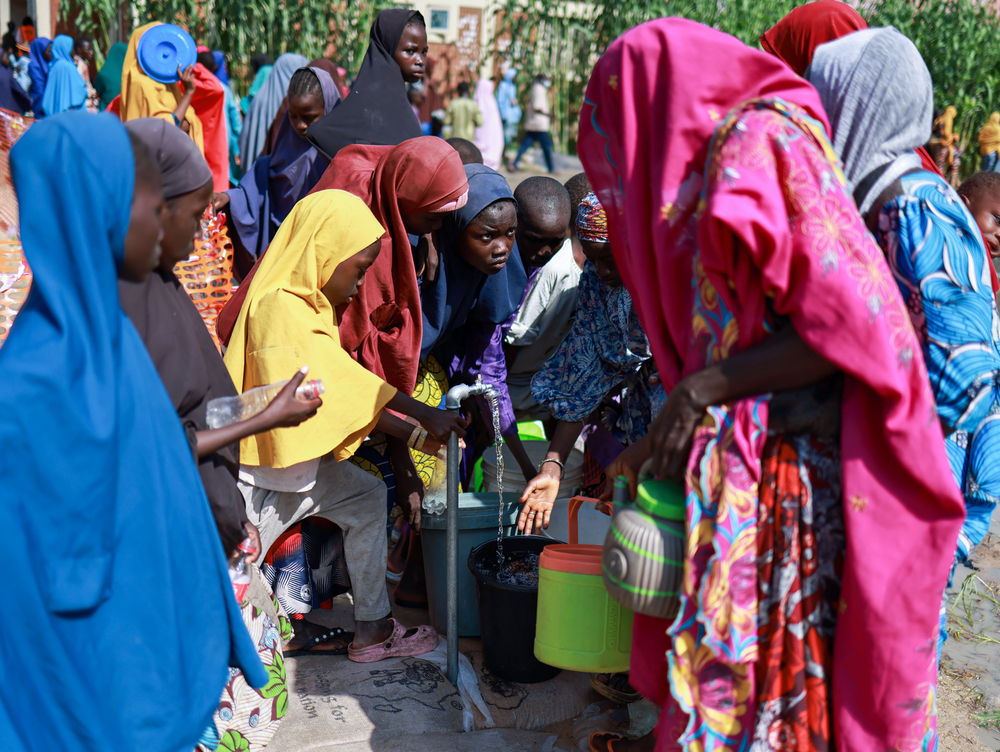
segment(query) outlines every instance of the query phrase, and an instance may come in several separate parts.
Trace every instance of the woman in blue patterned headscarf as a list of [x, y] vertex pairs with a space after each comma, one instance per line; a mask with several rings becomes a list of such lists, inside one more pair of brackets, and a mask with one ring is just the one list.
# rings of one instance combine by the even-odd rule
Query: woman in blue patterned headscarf
[[601, 419], [612, 434], [604, 439], [603, 460], [611, 461], [623, 447], [634, 443], [646, 435], [649, 426], [664, 404], [666, 396], [657, 376], [648, 339], [642, 328], [630, 294], [621, 280], [611, 252], [606, 212], [593, 192], [584, 197], [578, 207], [575, 230], [588, 260], [580, 279], [577, 309], [572, 328], [555, 353], [531, 381], [532, 394], [557, 420], [547, 459], [523, 492], [519, 528], [523, 530], [546, 526], [560, 485], [562, 466], [584, 426], [604, 404], [608, 409]]
[[212, 516], [182, 427], [140, 338], [118, 305], [117, 276], [140, 279], [156, 265], [161, 197], [158, 175], [147, 151], [132, 152], [126, 131], [113, 116], [71, 112], [44, 119], [29, 129], [10, 153], [13, 182], [19, 204], [21, 239], [34, 276], [32, 290], [0, 354], [3, 388], [0, 392], [0, 478], [0, 566], [8, 585], [0, 615], [5, 624], [30, 624], [28, 631], [6, 630], [0, 638], [0, 663], [8, 680], [0, 684], [0, 749], [191, 750], [209, 725], [232, 662], [258, 687], [268, 680], [241, 620]]

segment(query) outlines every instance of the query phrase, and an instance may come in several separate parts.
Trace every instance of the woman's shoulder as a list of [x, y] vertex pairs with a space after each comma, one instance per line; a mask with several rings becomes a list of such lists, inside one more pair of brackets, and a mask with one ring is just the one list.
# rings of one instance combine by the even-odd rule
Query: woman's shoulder
[[953, 187], [939, 175], [924, 169], [904, 175], [900, 180], [902, 191], [891, 204], [902, 214], [919, 215], [926, 214], [933, 223], [949, 225], [966, 232], [979, 243], [979, 232], [971, 215], [962, 199]]
[[831, 184], [839, 183], [836, 167], [837, 160], [821, 123], [812, 119], [804, 112], [793, 106], [771, 102], [748, 102], [743, 107], [733, 111], [721, 122], [713, 137], [709, 166], [709, 181], [731, 185], [759, 178], [761, 174], [775, 178], [792, 170], [797, 173], [804, 169]]

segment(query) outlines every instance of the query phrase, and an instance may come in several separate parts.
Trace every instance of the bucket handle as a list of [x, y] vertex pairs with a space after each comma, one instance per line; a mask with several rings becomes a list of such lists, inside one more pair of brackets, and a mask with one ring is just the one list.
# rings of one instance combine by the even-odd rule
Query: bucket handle
[[583, 503], [588, 502], [596, 504], [600, 504], [601, 500], [595, 498], [582, 496], [575, 496], [570, 499], [568, 507], [568, 532], [569, 544], [574, 545], [578, 544], [578, 513]]

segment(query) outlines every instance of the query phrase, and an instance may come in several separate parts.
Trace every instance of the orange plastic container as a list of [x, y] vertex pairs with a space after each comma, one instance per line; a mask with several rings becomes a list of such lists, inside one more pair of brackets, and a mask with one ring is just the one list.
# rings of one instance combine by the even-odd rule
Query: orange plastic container
[[577, 518], [581, 505], [586, 502], [598, 503], [596, 499], [575, 496], [569, 503], [569, 543], [548, 545], [540, 554], [539, 568], [538, 605], [534, 649], [535, 658], [547, 664], [569, 670], [597, 673], [628, 671], [632, 636], [632, 613], [612, 598], [604, 586], [602, 570], [602, 545], [578, 544]]

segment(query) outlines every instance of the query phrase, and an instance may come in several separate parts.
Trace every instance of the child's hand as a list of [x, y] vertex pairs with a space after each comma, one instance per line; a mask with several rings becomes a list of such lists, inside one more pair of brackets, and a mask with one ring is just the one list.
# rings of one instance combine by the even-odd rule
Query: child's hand
[[560, 486], [560, 470], [555, 463], [546, 463], [540, 472], [527, 485], [520, 499], [523, 506], [519, 516], [517, 525], [520, 532], [527, 532], [540, 531], [548, 526], [551, 514]]
[[196, 83], [196, 79], [194, 71], [194, 64], [185, 69], [181, 69], [178, 65], [178, 73], [179, 81], [183, 84], [185, 92], [193, 90], [197, 88]]
[[296, 397], [296, 389], [300, 386], [306, 375], [307, 370], [301, 369], [294, 374], [290, 380], [261, 413], [268, 425], [267, 430], [274, 428], [297, 426], [314, 415], [322, 404], [322, 398], [303, 400]]
[[217, 213], [230, 204], [230, 195], [226, 192], [218, 192], [213, 194], [211, 202], [213, 213]]

